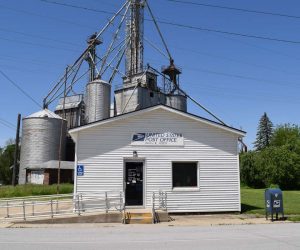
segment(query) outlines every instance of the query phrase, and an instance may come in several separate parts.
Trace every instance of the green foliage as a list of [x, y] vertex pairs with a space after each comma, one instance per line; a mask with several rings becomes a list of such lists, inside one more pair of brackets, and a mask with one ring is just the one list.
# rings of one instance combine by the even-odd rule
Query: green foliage
[[281, 189], [290, 190], [300, 189], [300, 130], [298, 126], [286, 125], [280, 126], [275, 129], [269, 146], [259, 151], [251, 151], [240, 155], [241, 181], [250, 187], [258, 188], [265, 187], [269, 187], [273, 185], [278, 185]]
[[[241, 190], [241, 194], [242, 212], [247, 213], [264, 215], [265, 213], [264, 193], [265, 189], [256, 189], [242, 188]], [[283, 204], [284, 210], [286, 215], [300, 215], [300, 191], [283, 191]]]
[[264, 113], [262, 117], [260, 119], [258, 129], [257, 128], [256, 140], [254, 143], [255, 147], [257, 150], [261, 150], [269, 146], [272, 137], [273, 131], [273, 125], [266, 113]]
[[290, 149], [300, 154], [300, 130], [299, 126], [287, 124], [279, 126], [278, 126], [274, 132], [271, 142], [271, 145], [277, 147], [281, 146], [288, 145]]
[[279, 185], [275, 184], [272, 184], [268, 187], [274, 189], [280, 188]]
[[14, 161], [14, 157], [15, 145], [9, 145], [4, 149], [0, 150], [0, 181], [4, 184], [10, 184], [11, 182], [12, 174], [12, 170], [9, 168], [13, 165]]
[[265, 185], [263, 181], [262, 175], [260, 167], [257, 163], [257, 153], [255, 152], [249, 151], [251, 152], [243, 153], [240, 156], [240, 164], [241, 182], [250, 187], [254, 187], [259, 188], [266, 186]]
[[[50, 186], [43, 185], [39, 185], [28, 184], [24, 185], [19, 185], [14, 187], [12, 186], [0, 186], [0, 198], [7, 198], [18, 197], [31, 196], [52, 195], [57, 193], [57, 185], [48, 185]], [[73, 184], [60, 184], [60, 194], [68, 194], [73, 192]]]

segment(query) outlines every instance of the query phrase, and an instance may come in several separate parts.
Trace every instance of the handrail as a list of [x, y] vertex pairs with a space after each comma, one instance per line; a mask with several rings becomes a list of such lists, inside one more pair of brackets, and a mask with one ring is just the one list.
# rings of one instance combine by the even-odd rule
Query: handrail
[[154, 223], [158, 222], [156, 218], [156, 210], [160, 210], [167, 211], [167, 192], [159, 190], [158, 194], [157, 196], [155, 192], [153, 192], [152, 197], [152, 213], [153, 223]]
[[46, 198], [63, 197], [71, 197], [74, 195], [72, 194], [58, 194], [56, 195], [49, 195], [33, 196], [25, 196], [21, 197], [7, 198], [0, 198], [0, 203], [3, 202], [12, 201], [23, 200], [27, 199], [25, 200], [37, 200], [41, 198], [46, 199]]
[[125, 209], [125, 203], [124, 192], [116, 191], [108, 191], [102, 193], [84, 194], [80, 193], [76, 194], [44, 196], [34, 197], [25, 197], [14, 199], [4, 199], [0, 200], [0, 220], [8, 220], [23, 219], [24, 221], [31, 219], [42, 217], [48, 217], [52, 218], [64, 215], [72, 215], [76, 214], [79, 216], [83, 214], [104, 211], [107, 213], [110, 211], [117, 211], [122, 213]]

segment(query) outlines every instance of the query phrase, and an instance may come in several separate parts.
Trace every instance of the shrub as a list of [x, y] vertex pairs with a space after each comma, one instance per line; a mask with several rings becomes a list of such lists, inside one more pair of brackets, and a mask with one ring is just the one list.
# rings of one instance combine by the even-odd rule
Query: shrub
[[286, 124], [277, 127], [274, 132], [269, 146], [263, 149], [246, 153], [242, 153], [240, 156], [241, 181], [248, 186], [256, 188], [269, 187], [272, 185], [277, 185], [281, 188], [291, 190], [300, 188], [300, 130], [299, 126]]
[[252, 151], [251, 151], [247, 153], [242, 153], [240, 156], [240, 166], [241, 182], [250, 187], [257, 188], [261, 188], [265, 187], [261, 170], [258, 164], [257, 163], [257, 153]]
[[300, 155], [290, 150], [288, 144], [280, 147], [269, 147], [263, 150], [259, 151], [245, 153], [241, 154], [240, 160], [241, 180], [244, 184], [254, 188], [262, 188], [269, 187], [272, 185], [278, 185], [280, 188], [288, 190], [299, 189], [300, 187]]

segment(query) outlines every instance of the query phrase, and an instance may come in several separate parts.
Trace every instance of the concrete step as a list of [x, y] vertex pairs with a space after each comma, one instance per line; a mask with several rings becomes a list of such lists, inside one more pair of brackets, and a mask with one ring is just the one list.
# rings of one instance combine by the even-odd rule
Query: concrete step
[[169, 218], [170, 220], [168, 212], [163, 210], [156, 210], [155, 217], [157, 223], [162, 222], [169, 222]]
[[134, 218], [126, 219], [125, 222], [127, 224], [152, 224], [153, 222], [152, 218], [136, 218], [138, 217]]
[[125, 216], [125, 223], [128, 224], [152, 224], [153, 222], [152, 213], [149, 213], [127, 212]]
[[128, 213], [128, 216], [131, 218], [152, 218], [152, 213]]
[[131, 208], [127, 208], [126, 206], [126, 212], [129, 213], [148, 213], [152, 214], [152, 209], [146, 208], [136, 208], [138, 209], [134, 208], [135, 209]]

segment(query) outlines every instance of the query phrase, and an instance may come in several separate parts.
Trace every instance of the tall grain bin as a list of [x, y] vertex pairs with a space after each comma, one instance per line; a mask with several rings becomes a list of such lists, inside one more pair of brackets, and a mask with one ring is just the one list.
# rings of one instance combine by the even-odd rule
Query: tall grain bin
[[103, 80], [97, 79], [87, 84], [86, 88], [85, 105], [85, 119], [87, 123], [90, 123], [108, 118], [110, 117], [110, 105], [111, 97], [111, 85]]
[[[26, 184], [26, 169], [33, 166], [38, 167], [41, 163], [47, 162], [51, 160], [59, 160], [59, 155], [61, 155], [61, 160], [64, 160], [65, 142], [66, 135], [67, 131], [67, 122], [59, 116], [50, 111], [45, 109], [31, 115], [23, 119], [22, 135], [21, 154], [20, 165], [19, 180], [19, 184]], [[61, 137], [62, 139], [62, 144], [60, 145]], [[62, 138], [61, 136], [61, 127], [62, 128]]]
[[166, 105], [171, 107], [175, 109], [181, 110], [182, 111], [187, 112], [187, 97], [179, 94], [175, 94], [173, 95], [167, 95], [166, 98]]

